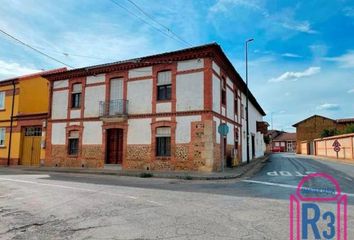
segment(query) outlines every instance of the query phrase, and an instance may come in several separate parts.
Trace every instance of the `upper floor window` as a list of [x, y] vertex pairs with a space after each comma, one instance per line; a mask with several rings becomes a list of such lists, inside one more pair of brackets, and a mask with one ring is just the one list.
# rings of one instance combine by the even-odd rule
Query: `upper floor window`
[[71, 108], [80, 108], [81, 106], [81, 100], [82, 84], [80, 83], [78, 84], [73, 84], [72, 94], [71, 99]]
[[171, 93], [172, 85], [171, 80], [172, 76], [171, 75], [171, 71], [162, 71], [164, 72], [159, 72], [157, 78], [157, 100], [171, 100]]
[[224, 77], [222, 79], [221, 97], [221, 103], [224, 105], [226, 105], [226, 81]]
[[169, 127], [158, 127], [160, 128], [156, 128], [156, 156], [164, 157], [168, 157], [171, 156], [171, 128]]
[[68, 145], [68, 154], [71, 155], [78, 155], [79, 147], [79, 131], [71, 131], [69, 132]]
[[5, 92], [0, 92], [0, 110], [5, 109]]
[[241, 104], [241, 118], [244, 118], [244, 106], [245, 105]]
[[5, 138], [6, 128], [0, 128], [0, 146], [5, 146]]

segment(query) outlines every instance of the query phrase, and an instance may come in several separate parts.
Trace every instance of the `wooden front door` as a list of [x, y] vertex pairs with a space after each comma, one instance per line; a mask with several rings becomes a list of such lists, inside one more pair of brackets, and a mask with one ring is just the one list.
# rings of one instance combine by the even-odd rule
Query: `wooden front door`
[[22, 136], [22, 146], [20, 162], [21, 165], [30, 166], [38, 166], [40, 163], [41, 140], [42, 130], [41, 132], [41, 127], [27, 127], [23, 129]]
[[106, 145], [107, 147], [106, 152], [107, 150], [106, 159], [106, 164], [122, 164], [123, 159], [123, 129], [108, 129], [107, 132], [107, 141]]

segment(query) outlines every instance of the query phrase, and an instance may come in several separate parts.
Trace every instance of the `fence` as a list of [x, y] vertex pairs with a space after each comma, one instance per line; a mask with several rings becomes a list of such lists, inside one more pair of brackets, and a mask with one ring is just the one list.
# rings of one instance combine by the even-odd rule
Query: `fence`
[[[314, 151], [314, 155], [333, 158], [352, 160], [354, 160], [354, 133], [350, 133], [352, 134], [347, 134], [334, 136], [325, 138], [317, 139], [313, 140]], [[305, 154], [307, 155], [311, 154], [310, 151], [311, 142], [303, 141], [301, 144], [301, 154]]]

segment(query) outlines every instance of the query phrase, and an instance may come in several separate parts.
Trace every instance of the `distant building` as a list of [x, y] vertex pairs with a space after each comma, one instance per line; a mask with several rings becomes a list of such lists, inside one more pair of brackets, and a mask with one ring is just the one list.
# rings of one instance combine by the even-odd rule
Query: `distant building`
[[[210, 44], [192, 48], [124, 61], [76, 69], [46, 76], [50, 81], [50, 107], [45, 165], [50, 166], [102, 168], [106, 165], [121, 165], [124, 169], [217, 171], [221, 169], [221, 150], [229, 163], [246, 162], [246, 121], [245, 117], [246, 95], [246, 85], [218, 44]], [[249, 101], [250, 146], [249, 150], [251, 159], [265, 155], [265, 146], [263, 137], [266, 127], [262, 124], [265, 113], [254, 96], [250, 92]], [[230, 131], [225, 139], [221, 137], [217, 129], [220, 123], [226, 123]]]
[[272, 151], [275, 152], [295, 152], [296, 150], [296, 133], [291, 133], [283, 132], [277, 136], [273, 139], [272, 140]]
[[267, 151], [270, 152], [295, 152], [296, 150], [296, 133], [290, 133], [278, 130], [268, 130], [267, 134], [265, 135], [267, 136], [269, 140], [269, 144], [267, 144]]
[[338, 119], [336, 120], [318, 115], [314, 115], [301, 121], [292, 126], [296, 128], [297, 144], [297, 153], [300, 153], [301, 149], [301, 142], [306, 141], [308, 142], [308, 148], [309, 154], [314, 154], [314, 145], [313, 140], [321, 137], [321, 132], [325, 129], [337, 129], [339, 132], [345, 129], [347, 125], [354, 123], [354, 118], [342, 119]]

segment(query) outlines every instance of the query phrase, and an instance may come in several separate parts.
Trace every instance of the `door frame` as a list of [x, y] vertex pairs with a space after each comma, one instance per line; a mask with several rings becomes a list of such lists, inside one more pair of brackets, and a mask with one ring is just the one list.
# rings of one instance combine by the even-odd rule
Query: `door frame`
[[104, 153], [104, 158], [103, 163], [106, 164], [106, 159], [108, 154], [107, 152], [108, 146], [107, 138], [108, 136], [107, 131], [110, 129], [118, 128], [123, 130], [123, 138], [122, 136], [123, 143], [122, 160], [122, 164], [123, 168], [125, 167], [127, 163], [126, 159], [127, 153], [127, 137], [128, 125], [126, 121], [122, 122], [103, 122], [102, 129], [102, 150]]
[[[105, 164], [122, 164], [123, 162], [123, 149], [124, 137], [124, 133], [123, 129], [119, 128], [111, 128], [106, 130], [107, 134], [106, 135], [106, 141], [107, 143], [105, 147], [106, 148], [105, 153]], [[110, 155], [109, 149], [110, 145], [109, 138], [111, 134], [115, 134], [118, 135], [117, 138], [117, 144], [120, 145], [121, 143], [121, 151], [117, 150], [120, 156], [117, 155], [115, 161], [116, 159], [116, 163], [109, 163], [109, 159]], [[121, 163], [118, 163], [119, 159], [120, 157], [121, 159]], [[119, 146], [117, 146], [118, 148], [119, 150]], [[118, 142], [121, 141], [120, 143]]]
[[[19, 158], [18, 165], [23, 165], [23, 159], [22, 157], [24, 145], [24, 141], [26, 128], [40, 128], [41, 130], [41, 136], [27, 136], [30, 137], [40, 137], [42, 140], [42, 132], [44, 131], [42, 126], [40, 125], [30, 125], [26, 126], [21, 126], [20, 129], [20, 134], [19, 154]], [[27, 166], [38, 166], [41, 164], [41, 160], [40, 156], [39, 157], [39, 161], [38, 165], [33, 165], [33, 140], [32, 138], [32, 142], [31, 157], [30, 164]], [[41, 142], [40, 140], [39, 149], [39, 155], [41, 154], [42, 147], [41, 146]]]

